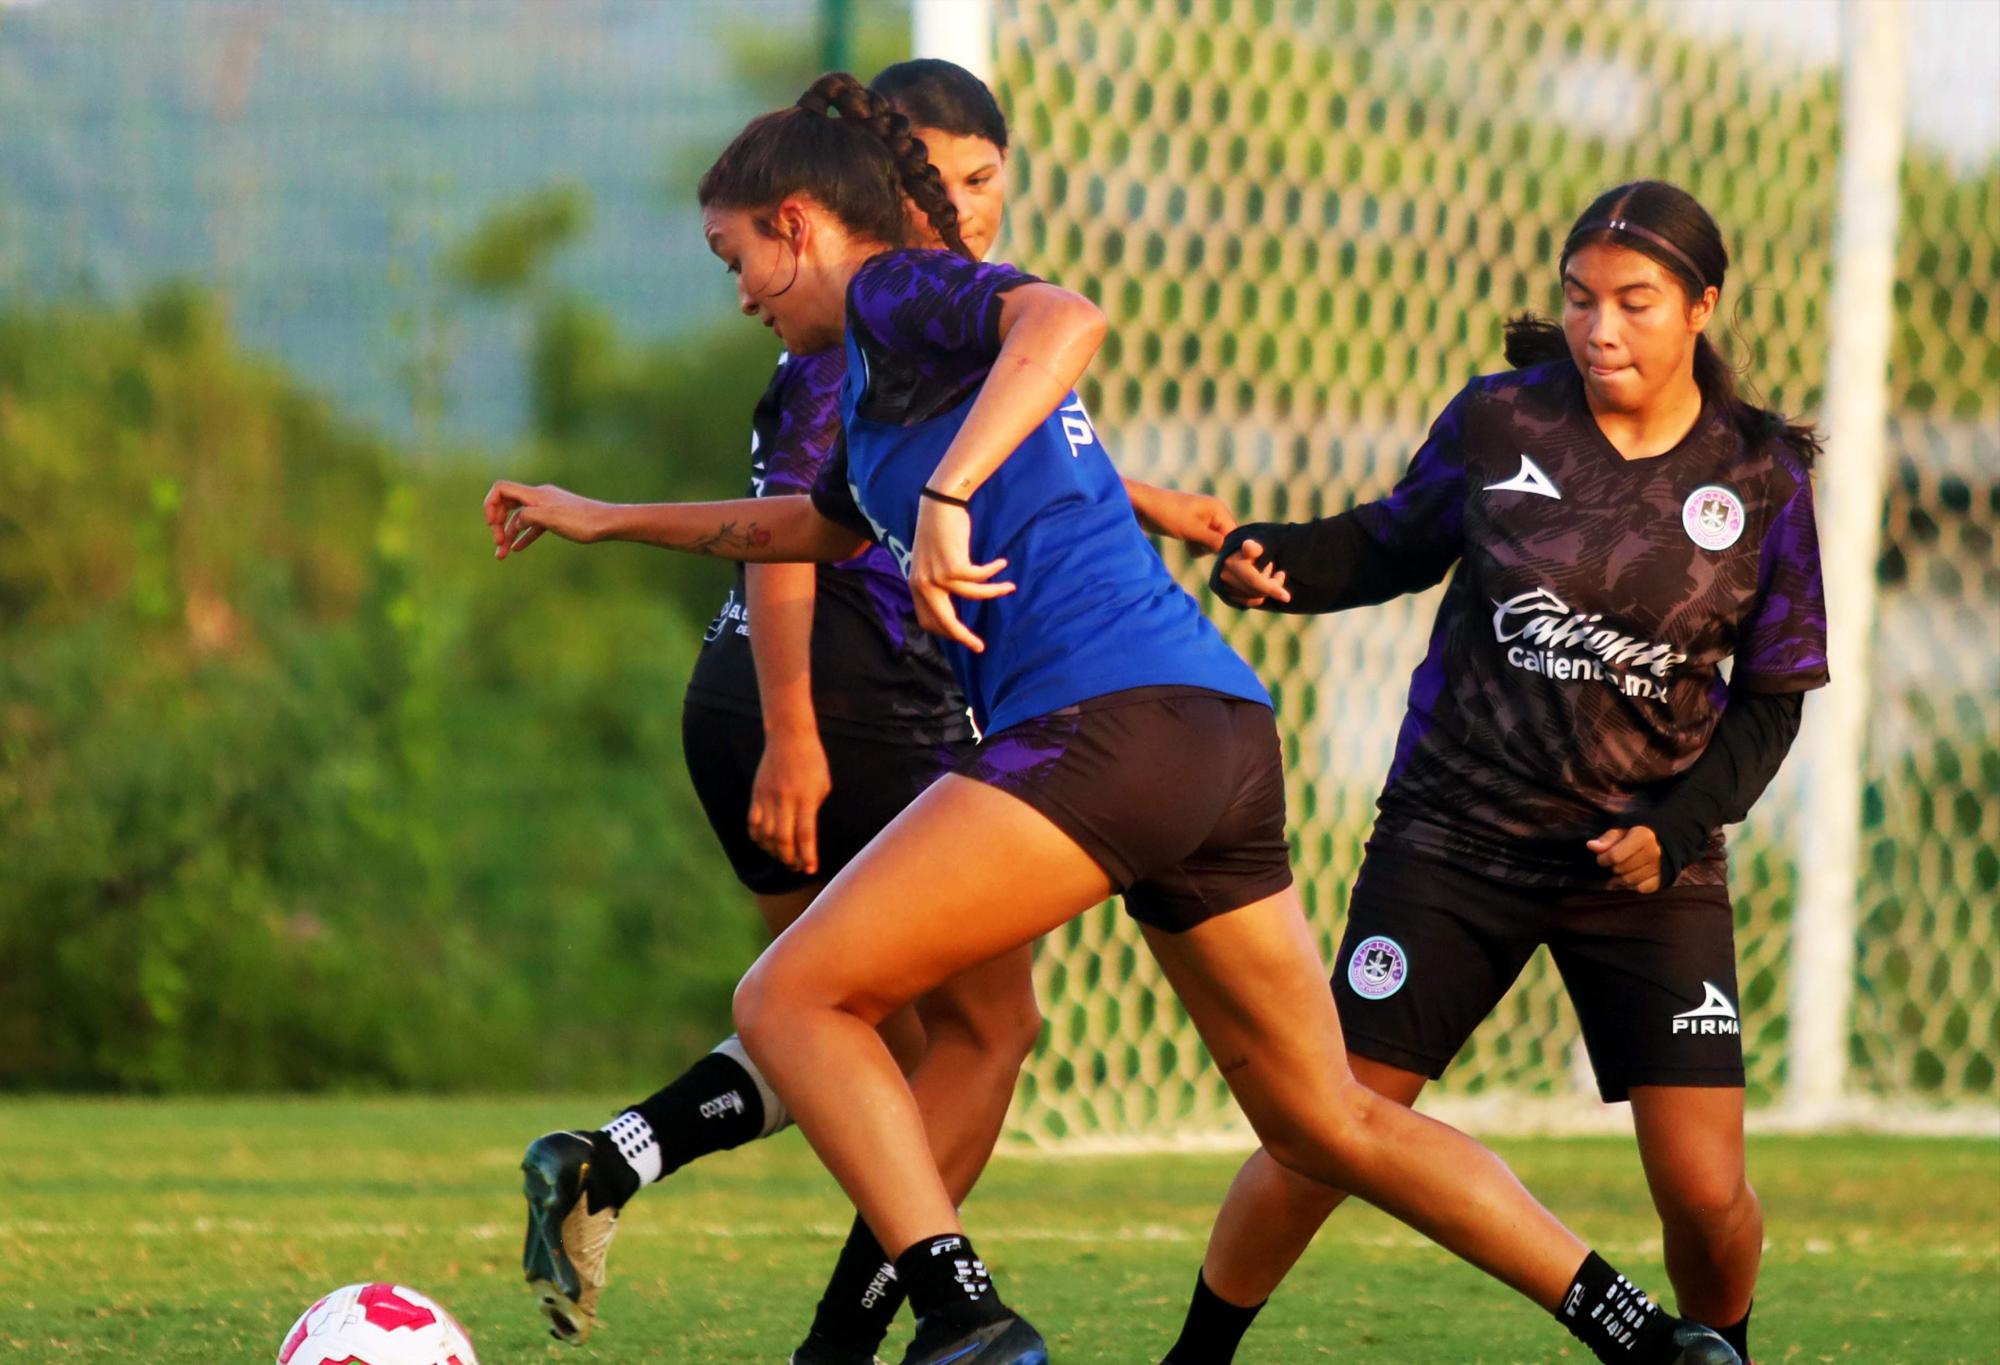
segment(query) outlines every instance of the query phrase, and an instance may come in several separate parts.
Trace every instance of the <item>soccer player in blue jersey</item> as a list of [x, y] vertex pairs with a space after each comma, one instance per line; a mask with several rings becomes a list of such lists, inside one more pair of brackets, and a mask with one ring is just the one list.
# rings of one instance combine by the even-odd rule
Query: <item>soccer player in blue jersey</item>
[[[1605, 192], [1575, 222], [1562, 251], [1563, 325], [1520, 319], [1507, 328], [1511, 372], [1474, 380], [1442, 413], [1396, 489], [1385, 499], [1306, 524], [1239, 527], [1217, 572], [1218, 591], [1237, 602], [1293, 612], [1343, 610], [1430, 587], [1452, 569], [1356, 884], [1332, 986], [1355, 1075], [1384, 1095], [1409, 1104], [1450, 1062], [1540, 945], [1549, 945], [1576, 1010], [1605, 1101], [1629, 1101], [1680, 1311], [1714, 1324], [1746, 1356], [1749, 1309], [1762, 1246], [1763, 1214], [1745, 1176], [1743, 1058], [1722, 826], [1742, 818], [1775, 773], [1799, 727], [1803, 693], [1826, 683], [1826, 623], [1809, 475], [1817, 437], [1739, 398], [1729, 369], [1705, 337], [1729, 264], [1719, 227], [1692, 196], [1664, 182], [1636, 182]], [[1242, 1169], [1219, 1216], [1181, 1338], [1167, 1359], [1177, 1365], [1227, 1365], [1245, 1328], [1343, 1195], [1257, 1153]]]
[[[1073, 387], [1104, 336], [1104, 317], [1090, 301], [1008, 267], [970, 262], [923, 151], [859, 82], [839, 74], [820, 79], [795, 107], [753, 120], [704, 177], [700, 194], [710, 246], [737, 276], [744, 308], [768, 319], [796, 354], [845, 345], [844, 448], [810, 496], [708, 504], [607, 505], [549, 486], [496, 483], [485, 508], [499, 558], [521, 552], [550, 530], [576, 542], [622, 539], [744, 560], [840, 560], [876, 542], [902, 565], [923, 624], [941, 634], [984, 736], [973, 756], [915, 800], [763, 955], [738, 990], [735, 1015], [745, 1046], [890, 1254], [920, 1324], [905, 1365], [1041, 1365], [1049, 1358], [1038, 1332], [1005, 1305], [963, 1230], [910, 1091], [874, 1025], [890, 1012], [967, 968], [1023, 946], [1114, 893], [1121, 894], [1267, 1148], [1292, 1169], [1365, 1196], [1562, 1317], [1600, 1358], [1644, 1365], [1732, 1365], [1736, 1354], [1708, 1330], [1665, 1314], [1599, 1261], [1480, 1145], [1357, 1084], [1345, 1065], [1338, 1020], [1287, 864], [1280, 751], [1267, 693], [1156, 558]], [[899, 190], [925, 210], [952, 252], [905, 249]], [[839, 167], [838, 188], [821, 199], [799, 188], [824, 167]], [[763, 286], [784, 259], [798, 262], [781, 290]]]
[[[733, 868], [774, 936], [925, 787], [971, 753], [974, 737], [965, 700], [935, 637], [919, 627], [906, 583], [888, 552], [876, 545], [839, 564], [745, 564], [708, 630], [683, 703], [682, 732], [690, 779]], [[610, 1236], [625, 1205], [640, 1190], [700, 1158], [782, 1130], [788, 1115], [734, 1036], [651, 1096], [623, 1109], [599, 1130], [553, 1132], [531, 1144], [524, 1161], [530, 1213], [523, 1265], [558, 1338], [587, 1337], [606, 1277]], [[968, 1193], [995, 1144], [1023, 1060], [1040, 1033], [1027, 947], [966, 971], [882, 1020], [880, 1030], [919, 1098], [954, 1197]], [[930, 58], [893, 64], [870, 84], [907, 118], [939, 173], [968, 251], [983, 258], [1004, 218], [1008, 124], [988, 88], [963, 67]], [[783, 355], [752, 417], [750, 497], [808, 493], [838, 446], [845, 352]], [[792, 1365], [869, 1365], [903, 1301], [899, 1286], [864, 1221], [857, 1219]], [[1131, 484], [1149, 528], [1212, 552], [1230, 523], [1219, 501]]]

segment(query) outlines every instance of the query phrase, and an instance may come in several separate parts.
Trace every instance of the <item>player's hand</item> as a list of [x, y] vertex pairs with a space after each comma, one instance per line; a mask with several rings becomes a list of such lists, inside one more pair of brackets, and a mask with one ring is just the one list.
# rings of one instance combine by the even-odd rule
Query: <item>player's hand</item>
[[814, 729], [769, 733], [754, 779], [747, 824], [752, 841], [792, 870], [811, 876], [818, 872], [817, 839], [817, 814], [832, 789], [830, 770], [822, 742]]
[[1661, 889], [1663, 879], [1662, 852], [1655, 832], [1648, 826], [1613, 827], [1586, 844], [1595, 855], [1598, 865], [1610, 869], [1613, 875], [1607, 889], [1651, 893]]
[[968, 510], [929, 498], [921, 498], [908, 578], [919, 622], [928, 631], [948, 637], [976, 653], [983, 652], [984, 643], [958, 619], [952, 597], [986, 601], [1015, 592], [1015, 583], [990, 581], [1008, 565], [1004, 557], [983, 565], [973, 564], [970, 551], [971, 519]]
[[589, 543], [602, 537], [608, 504], [576, 495], [553, 485], [530, 486], [503, 480], [494, 483], [484, 501], [484, 514], [494, 539], [496, 558], [503, 559], [530, 546], [547, 530], [576, 543]]
[[1235, 606], [1252, 608], [1264, 605], [1267, 601], [1290, 602], [1290, 594], [1285, 585], [1286, 574], [1281, 570], [1270, 572], [1258, 566], [1265, 549], [1256, 540], [1245, 540], [1219, 567], [1219, 583], [1223, 599]]
[[1184, 542], [1199, 556], [1219, 551], [1225, 538], [1238, 525], [1226, 504], [1216, 496], [1157, 488], [1148, 499], [1147, 518], [1154, 533]]

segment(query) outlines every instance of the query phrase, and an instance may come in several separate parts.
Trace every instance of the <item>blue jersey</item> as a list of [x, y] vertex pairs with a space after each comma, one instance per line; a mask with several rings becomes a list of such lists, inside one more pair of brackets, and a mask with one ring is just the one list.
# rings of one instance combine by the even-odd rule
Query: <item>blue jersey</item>
[[[970, 499], [973, 561], [1008, 560], [1000, 578], [1017, 584], [1015, 593], [990, 601], [954, 599], [960, 619], [987, 644], [984, 654], [944, 643], [982, 731], [989, 734], [1094, 697], [1143, 686], [1188, 685], [1270, 705], [1266, 690], [1167, 570], [1138, 526], [1121, 480], [1073, 391], [1021, 444]], [[887, 547], [907, 576], [922, 490], [956, 435], [997, 353], [1002, 294], [1035, 279], [1007, 265], [976, 264], [943, 251], [895, 251], [866, 262], [849, 286], [846, 343], [849, 366], [840, 401], [848, 441], [823, 472], [812, 494], [821, 512]]]

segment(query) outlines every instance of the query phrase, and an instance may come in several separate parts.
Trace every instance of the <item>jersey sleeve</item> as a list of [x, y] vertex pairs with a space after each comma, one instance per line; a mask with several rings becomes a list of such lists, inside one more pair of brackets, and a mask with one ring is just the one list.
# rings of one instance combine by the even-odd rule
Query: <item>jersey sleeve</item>
[[1461, 555], [1465, 467], [1462, 429], [1467, 395], [1462, 393], [1434, 422], [1430, 434], [1389, 497], [1316, 521], [1283, 525], [1260, 523], [1239, 526], [1224, 539], [1211, 576], [1211, 588], [1226, 600], [1233, 600], [1222, 569], [1246, 540], [1256, 540], [1264, 550], [1260, 568], [1285, 572], [1289, 601], [1266, 600], [1262, 609], [1293, 614], [1331, 612], [1379, 603], [1435, 585]]
[[876, 532], [854, 499], [848, 476], [848, 464], [844, 437], [837, 432], [832, 453], [824, 463], [810, 489], [810, 496], [815, 508], [822, 516], [865, 537], [872, 542], [879, 541]]
[[768, 449], [761, 452], [765, 473], [759, 496], [809, 494], [840, 441], [841, 425], [839, 398], [846, 367], [845, 351], [839, 347], [811, 355], [793, 355], [786, 361], [780, 392], [776, 428]]
[[1826, 611], [1819, 550], [1810, 481], [1801, 475], [1796, 491], [1767, 529], [1762, 547], [1758, 596], [1737, 642], [1732, 685], [1757, 692], [1793, 692], [1818, 688], [1828, 683]]
[[990, 363], [1000, 350], [999, 323], [1003, 297], [1009, 291], [1040, 280], [1007, 264], [973, 262], [947, 251], [899, 251], [874, 259], [857, 272], [850, 286], [850, 321], [884, 351], [977, 367]]
[[1469, 387], [1453, 399], [1434, 421], [1424, 443], [1414, 455], [1403, 476], [1386, 498], [1354, 508], [1353, 517], [1384, 558], [1398, 566], [1398, 576], [1410, 584], [1404, 591], [1419, 590], [1439, 581], [1463, 552], [1463, 522], [1466, 493], [1466, 424], [1474, 393]]

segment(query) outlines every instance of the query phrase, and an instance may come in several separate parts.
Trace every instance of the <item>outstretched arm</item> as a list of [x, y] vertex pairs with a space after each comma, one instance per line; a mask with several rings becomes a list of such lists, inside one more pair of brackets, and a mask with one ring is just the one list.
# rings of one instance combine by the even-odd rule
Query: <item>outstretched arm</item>
[[1211, 588], [1229, 604], [1297, 614], [1329, 612], [1378, 603], [1435, 585], [1452, 561], [1435, 554], [1412, 554], [1374, 538], [1352, 511], [1304, 524], [1251, 523], [1236, 528], [1224, 539], [1221, 555], [1211, 575]]
[[1182, 541], [1198, 556], [1220, 550], [1224, 539], [1237, 525], [1223, 500], [1211, 495], [1189, 493], [1152, 485], [1126, 477], [1123, 483], [1141, 527], [1149, 534]]
[[1466, 480], [1463, 431], [1473, 389], [1467, 388], [1439, 416], [1396, 487], [1383, 499], [1303, 524], [1254, 523], [1236, 527], [1224, 541], [1210, 582], [1214, 592], [1233, 605], [1296, 613], [1325, 612], [1378, 603], [1404, 593], [1420, 591], [1440, 581], [1462, 553]]
[[867, 544], [865, 538], [819, 513], [809, 496], [800, 495], [706, 503], [613, 504], [585, 498], [552, 485], [531, 486], [503, 480], [492, 485], [483, 507], [499, 559], [526, 549], [546, 531], [578, 543], [620, 539], [689, 553], [748, 562], [837, 562], [859, 553]]

